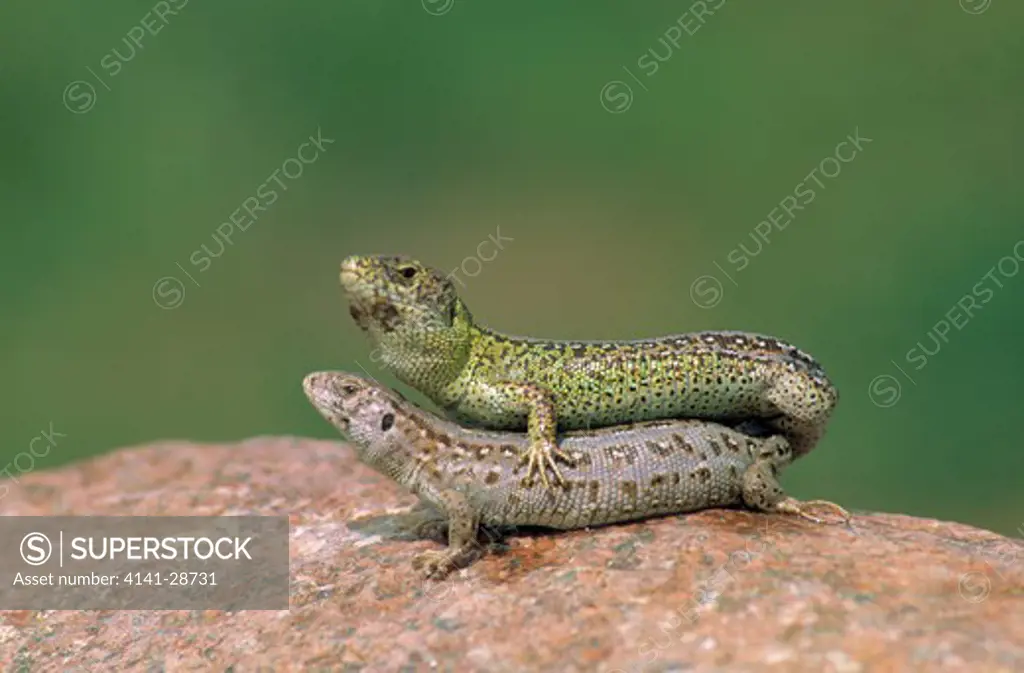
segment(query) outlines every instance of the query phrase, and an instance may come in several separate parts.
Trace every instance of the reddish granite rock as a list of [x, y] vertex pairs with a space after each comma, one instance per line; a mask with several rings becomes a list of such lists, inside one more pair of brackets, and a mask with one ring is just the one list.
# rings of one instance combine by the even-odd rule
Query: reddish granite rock
[[412, 555], [439, 543], [414, 538], [402, 513], [415, 499], [355, 461], [345, 444], [298, 439], [260, 438], [233, 445], [200, 445], [172, 442], [121, 451], [56, 471], [24, 476], [0, 504], [5, 515], [77, 514], [138, 515], [286, 514], [291, 516], [291, 611], [89, 612], [13, 611], [0, 613], [0, 666], [5, 670], [218, 670], [469, 671], [930, 671], [1024, 671], [1024, 543], [960, 524], [881, 514], [857, 515], [851, 528], [819, 526], [790, 518], [721, 510], [564, 534], [517, 534], [469, 568], [441, 583], [420, 581], [409, 567]]

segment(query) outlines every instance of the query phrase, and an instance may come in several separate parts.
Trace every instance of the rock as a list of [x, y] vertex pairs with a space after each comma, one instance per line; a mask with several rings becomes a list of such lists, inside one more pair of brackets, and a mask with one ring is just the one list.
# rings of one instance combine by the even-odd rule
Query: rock
[[964, 525], [890, 514], [856, 514], [852, 528], [816, 525], [787, 517], [721, 510], [562, 534], [516, 532], [469, 568], [440, 583], [420, 580], [409, 567], [413, 554], [440, 544], [414, 537], [402, 513], [416, 500], [356, 461], [343, 443], [281, 438], [258, 438], [232, 445], [198, 445], [174, 441], [124, 450], [58, 470], [29, 475], [14, 483], [0, 506], [6, 515], [142, 515], [289, 514], [291, 523], [291, 610], [287, 612], [159, 611], [9, 611], [0, 613], [0, 663], [4, 670], [212, 670], [475, 671], [889, 671], [1024, 671], [1024, 543]]

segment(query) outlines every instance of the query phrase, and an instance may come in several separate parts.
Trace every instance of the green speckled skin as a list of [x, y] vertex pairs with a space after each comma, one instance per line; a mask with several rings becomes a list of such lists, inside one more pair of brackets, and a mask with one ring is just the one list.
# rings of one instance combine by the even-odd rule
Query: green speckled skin
[[788, 438], [797, 457], [810, 451], [822, 436], [839, 395], [815, 359], [791, 345], [768, 336], [741, 332], [700, 332], [633, 341], [588, 342], [544, 340], [500, 334], [475, 323], [449, 278], [415, 260], [397, 256], [352, 256], [342, 262], [341, 282], [349, 302], [351, 315], [373, 342], [378, 359], [404, 382], [426, 394], [455, 420], [492, 429], [527, 430], [531, 441], [531, 466], [542, 471], [543, 462], [559, 477], [553, 456], [572, 463], [553, 443], [557, 432], [649, 420], [688, 418], [725, 421], [755, 418]]

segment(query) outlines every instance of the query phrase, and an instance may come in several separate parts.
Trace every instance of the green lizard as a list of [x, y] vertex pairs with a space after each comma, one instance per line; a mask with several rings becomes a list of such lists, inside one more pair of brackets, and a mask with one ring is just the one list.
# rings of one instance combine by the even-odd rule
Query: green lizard
[[772, 430], [787, 436], [796, 458], [810, 451], [821, 438], [839, 395], [819, 364], [811, 356], [785, 342], [759, 334], [725, 331], [689, 333], [635, 341], [558, 341], [503, 335], [476, 323], [451, 281], [436, 270], [402, 256], [350, 256], [342, 262], [340, 277], [354, 320], [376, 346], [382, 362], [403, 382], [423, 392], [456, 421], [497, 430], [527, 430], [530, 445], [523, 456], [530, 478], [537, 472], [545, 486], [550, 485], [545, 469], [550, 469], [557, 483], [564, 484], [556, 459], [573, 466], [576, 462], [557, 447], [557, 432], [649, 420], [689, 418], [724, 421], [760, 419]]

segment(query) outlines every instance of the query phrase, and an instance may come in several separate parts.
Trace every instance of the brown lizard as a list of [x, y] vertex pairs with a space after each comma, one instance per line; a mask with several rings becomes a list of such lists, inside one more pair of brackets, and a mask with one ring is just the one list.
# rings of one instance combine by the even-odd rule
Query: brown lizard
[[573, 458], [575, 466], [565, 468], [566, 488], [553, 490], [527, 478], [527, 468], [518, 460], [529, 439], [524, 434], [465, 428], [423, 410], [379, 384], [353, 374], [326, 371], [309, 374], [303, 381], [304, 392], [320, 413], [354, 443], [360, 460], [410, 490], [428, 505], [438, 509], [448, 521], [448, 550], [422, 552], [413, 562], [428, 577], [440, 578], [470, 560], [476, 550], [478, 526], [540, 526], [558, 529], [574, 529], [710, 508], [743, 505], [758, 511], [793, 514], [821, 523], [808, 510], [815, 505], [831, 506], [846, 522], [850, 516], [839, 506], [823, 501], [801, 502], [787, 496], [777, 481], [778, 471], [795, 458], [789, 442], [783, 436], [757, 437], [715, 422], [692, 420], [656, 421], [563, 434], [561, 447]]

